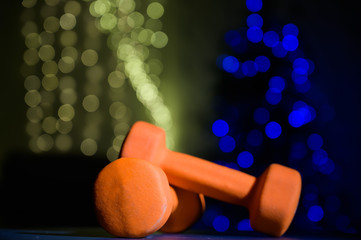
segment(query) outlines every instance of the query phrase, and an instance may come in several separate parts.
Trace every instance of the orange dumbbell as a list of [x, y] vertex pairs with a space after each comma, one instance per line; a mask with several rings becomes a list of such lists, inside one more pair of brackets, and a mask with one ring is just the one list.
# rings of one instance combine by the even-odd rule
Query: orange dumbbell
[[301, 188], [301, 176], [296, 170], [277, 164], [271, 164], [261, 176], [257, 178], [236, 170], [221, 166], [214, 163], [181, 153], [174, 152], [166, 148], [165, 137], [165, 131], [157, 126], [144, 122], [136, 122], [130, 130], [123, 144], [120, 155], [123, 157], [134, 157], [144, 159], [149, 161], [163, 169], [167, 176], [170, 184], [220, 200], [230, 203], [246, 206], [249, 210], [251, 227], [257, 231], [276, 236], [281, 236], [288, 228], [293, 218], [298, 205]]
[[204, 212], [205, 203], [203, 195], [192, 193], [188, 191], [177, 188], [170, 187], [165, 173], [158, 167], [144, 160], [133, 158], [121, 158], [110, 163], [101, 170], [95, 182], [94, 189], [94, 199], [96, 215], [101, 226], [110, 233], [116, 236], [123, 237], [143, 237], [153, 233], [159, 230], [166, 232], [177, 232], [182, 231], [191, 226], [200, 216]]

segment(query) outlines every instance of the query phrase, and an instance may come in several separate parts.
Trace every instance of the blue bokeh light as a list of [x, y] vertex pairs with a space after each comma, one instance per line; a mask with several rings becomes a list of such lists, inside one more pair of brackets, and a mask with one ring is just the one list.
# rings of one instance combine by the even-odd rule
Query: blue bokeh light
[[259, 14], [255, 13], [252, 14], [247, 17], [247, 23], [248, 27], [255, 27], [253, 26], [261, 28], [263, 24], [263, 19]]
[[281, 134], [282, 133], [282, 129], [279, 123], [272, 121], [268, 123], [265, 128], [265, 132], [268, 137], [272, 139], [278, 138]]
[[291, 35], [297, 37], [299, 33], [298, 27], [296, 25], [289, 23], [291, 24], [287, 24], [282, 28], [282, 32], [283, 36], [286, 36]]
[[286, 56], [288, 52], [283, 46], [282, 42], [278, 42], [273, 48], [272, 46], [272, 52], [275, 57], [282, 58]]
[[282, 41], [282, 44], [285, 50], [286, 49], [288, 51], [292, 51], [296, 50], [299, 44], [299, 42], [296, 36], [290, 35], [288, 35], [284, 37]]
[[280, 40], [279, 34], [274, 31], [269, 31], [265, 33], [263, 37], [263, 41], [264, 43], [267, 47], [271, 47], [271, 48], [276, 46]]
[[334, 172], [336, 166], [335, 166], [334, 162], [330, 159], [328, 158], [326, 163], [320, 166], [319, 167], [319, 171], [324, 174], [327, 175], [329, 175]]
[[279, 76], [276, 76], [272, 77], [269, 81], [269, 87], [272, 88], [278, 89], [279, 91], [283, 91], [285, 88], [285, 82], [284, 78], [283, 78]]
[[323, 138], [318, 134], [314, 133], [309, 136], [307, 140], [307, 144], [311, 150], [319, 150], [323, 145]]
[[312, 161], [315, 165], [320, 166], [326, 164], [328, 160], [328, 155], [326, 151], [322, 149], [319, 149], [315, 151], [312, 154]]
[[299, 74], [293, 71], [292, 74], [292, 79], [295, 83], [301, 85], [299, 84], [303, 84], [306, 83], [308, 79], [308, 75], [304, 74]]
[[247, 37], [250, 42], [257, 43], [261, 41], [263, 37], [263, 32], [261, 28], [254, 26], [255, 27], [250, 27], [247, 31]]
[[224, 136], [228, 133], [229, 129], [229, 126], [227, 122], [223, 120], [217, 120], [213, 123], [212, 128], [213, 134], [219, 137], [223, 137]]
[[258, 108], [254, 111], [254, 115], [253, 115], [255, 122], [262, 125], [268, 122], [270, 118], [270, 114], [268, 110], [264, 108]]
[[315, 206], [311, 206], [308, 211], [307, 215], [310, 221], [317, 222], [318, 222], [323, 218], [324, 214], [324, 212], [321, 206], [317, 205], [313, 205]]
[[236, 143], [233, 137], [229, 136], [223, 136], [219, 141], [219, 146], [222, 152], [227, 152], [225, 153], [231, 152], [235, 149], [236, 145]]
[[263, 136], [262, 132], [256, 129], [250, 131], [247, 136], [247, 143], [251, 146], [257, 147], [258, 146], [262, 144], [263, 140]]
[[238, 59], [232, 56], [228, 56], [223, 59], [222, 66], [225, 71], [231, 73], [233, 73], [237, 71], [239, 67], [239, 63]]
[[308, 73], [309, 68], [309, 64], [307, 60], [303, 58], [298, 58], [293, 62], [293, 66], [294, 72], [295, 72], [299, 74], [304, 75]]
[[259, 72], [267, 72], [269, 70], [271, 63], [269, 59], [265, 56], [258, 56], [255, 60], [255, 62], [257, 66]]
[[296, 128], [300, 127], [305, 124], [311, 121], [312, 117], [310, 112], [307, 107], [303, 107], [296, 110], [294, 110], [289, 114], [288, 119], [290, 125]]
[[309, 75], [313, 73], [315, 69], [315, 66], [313, 61], [309, 59], [307, 59], [309, 66], [308, 73]]
[[252, 165], [254, 161], [254, 157], [253, 156], [250, 152], [246, 151], [242, 151], [237, 157], [237, 162], [240, 167], [244, 168], [248, 168]]
[[274, 105], [278, 104], [281, 100], [282, 99], [282, 95], [280, 90], [276, 88], [270, 88], [266, 93], [266, 98], [267, 102], [273, 105]]
[[302, 84], [295, 84], [296, 90], [301, 93], [305, 93], [309, 91], [311, 87], [311, 82], [308, 80], [306, 80], [306, 82]]
[[230, 225], [230, 221], [229, 220], [226, 216], [220, 215], [213, 220], [213, 226], [215, 230], [219, 232], [223, 232], [227, 231]]
[[262, 8], [262, 4], [263, 6], [262, 0], [246, 0], [246, 6], [249, 11], [253, 12], [257, 12], [261, 10]]
[[258, 71], [258, 69], [256, 63], [253, 61], [249, 60], [245, 62], [242, 65], [242, 70], [245, 76], [252, 77], [256, 75]]
[[253, 231], [253, 230], [250, 224], [250, 220], [248, 219], [244, 219], [240, 221], [237, 226], [237, 230], [242, 231]]
[[231, 30], [227, 32], [224, 37], [225, 39], [225, 41], [229, 46], [234, 47], [240, 44], [241, 42], [241, 35], [239, 31], [235, 30]]

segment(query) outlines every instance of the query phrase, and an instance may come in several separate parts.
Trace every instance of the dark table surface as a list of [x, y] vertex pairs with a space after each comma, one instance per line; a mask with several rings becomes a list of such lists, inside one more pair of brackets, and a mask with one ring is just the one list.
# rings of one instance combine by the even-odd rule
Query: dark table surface
[[[102, 229], [93, 227], [95, 228], [46, 228], [42, 229], [38, 228], [28, 229], [8, 229], [6, 228], [0, 229], [0, 240], [74, 240], [95, 240], [118, 239], [123, 239], [112, 236]], [[219, 240], [223, 239], [227, 240], [244, 239], [254, 240], [257, 239], [268, 240], [273, 239], [292, 240], [307, 239], [311, 240], [330, 239], [338, 240], [339, 239], [361, 239], [361, 237], [357, 235], [336, 235], [328, 233], [308, 233], [293, 235], [295, 234], [286, 234], [279, 238], [271, 237], [254, 232], [247, 232], [234, 235], [211, 234], [194, 232], [185, 232], [187, 233], [175, 234], [168, 234], [156, 233], [145, 238], [145, 239], [160, 240]]]

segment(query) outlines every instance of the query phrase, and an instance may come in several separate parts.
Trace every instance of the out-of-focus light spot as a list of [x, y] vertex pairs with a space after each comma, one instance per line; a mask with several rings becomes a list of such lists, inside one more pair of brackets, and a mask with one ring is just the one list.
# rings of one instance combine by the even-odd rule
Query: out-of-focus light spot
[[69, 135], [65, 135], [61, 134], [57, 136], [55, 140], [55, 146], [61, 151], [65, 152], [70, 150], [72, 146], [72, 139]]
[[71, 30], [75, 27], [76, 23], [76, 19], [74, 15], [69, 13], [64, 13], [60, 18], [60, 19], [59, 23], [61, 27], [65, 30]]
[[253, 231], [253, 230], [250, 224], [250, 220], [248, 219], [244, 219], [240, 221], [237, 226], [237, 230], [242, 231]]
[[228, 56], [224, 58], [222, 62], [222, 66], [225, 71], [231, 73], [233, 73], [237, 71], [239, 67], [239, 62], [236, 57], [230, 56]]
[[301, 74], [295, 73], [297, 72], [292, 72], [292, 79], [295, 83], [299, 85], [302, 84], [306, 83], [308, 79], [308, 75]]
[[58, 119], [56, 124], [56, 128], [59, 133], [63, 134], [67, 134], [72, 130], [73, 126], [72, 122], [70, 121], [64, 121], [60, 119]]
[[258, 108], [254, 111], [254, 115], [253, 115], [255, 122], [262, 125], [268, 122], [270, 118], [270, 114], [268, 110], [264, 108]]
[[23, 0], [22, 3], [22, 5], [26, 8], [31, 8], [35, 6], [37, 2], [37, 0]]
[[256, 75], [258, 70], [256, 63], [253, 61], [249, 60], [245, 62], [242, 65], [242, 72], [243, 72], [245, 76], [252, 77]]
[[223, 232], [227, 231], [230, 225], [230, 223], [229, 219], [225, 216], [219, 215], [221, 216], [217, 216], [213, 221], [213, 226], [215, 230], [219, 232]]
[[100, 27], [105, 30], [109, 30], [109, 31], [113, 29], [117, 24], [117, 17], [114, 15], [110, 13], [105, 13], [105, 14], [101, 16], [99, 23], [100, 23]]
[[249, 11], [253, 12], [257, 12], [261, 10], [262, 8], [262, 4], [263, 6], [262, 0], [246, 0], [246, 6]]
[[291, 149], [290, 157], [294, 159], [302, 159], [306, 156], [307, 152], [307, 148], [305, 143], [301, 142], [297, 142], [292, 144]]
[[70, 13], [74, 15], [74, 16], [78, 16], [80, 14], [81, 10], [81, 6], [79, 2], [75, 1], [67, 1], [64, 7], [64, 12], [66, 13]]
[[246, 151], [242, 151], [237, 157], [237, 162], [240, 167], [244, 168], [248, 168], [252, 165], [254, 161], [254, 157], [253, 156], [250, 152]]
[[315, 66], [313, 61], [309, 59], [307, 59], [309, 65], [308, 74], [308, 75], [312, 74], [315, 69]]
[[265, 132], [268, 137], [272, 139], [278, 138], [281, 135], [282, 131], [281, 125], [276, 122], [272, 121], [268, 123], [265, 128]]
[[56, 6], [59, 2], [61, 0], [45, 0], [45, 3], [49, 6]]
[[267, 102], [273, 105], [274, 105], [278, 104], [281, 100], [282, 99], [282, 95], [280, 90], [276, 88], [270, 88], [266, 93], [266, 98]]
[[157, 31], [159, 32], [155, 32], [151, 37], [151, 44], [156, 48], [162, 48], [166, 46], [168, 42], [168, 37], [164, 32], [160, 31]]
[[38, 106], [34, 107], [32, 107], [28, 108], [26, 115], [29, 121], [33, 123], [38, 123], [44, 117], [44, 113], [42, 109]]
[[330, 195], [332, 196], [328, 196], [325, 201], [325, 210], [329, 212], [337, 212], [339, 209], [341, 205], [341, 202], [338, 196], [334, 195]]
[[324, 211], [323, 210], [320, 206], [316, 205], [310, 207], [307, 213], [307, 215], [310, 221], [317, 222], [318, 222], [322, 219], [324, 215]]
[[92, 49], [88, 49], [84, 51], [81, 56], [82, 63], [86, 66], [91, 67], [89, 66], [94, 66], [98, 61], [98, 55], [96, 51]]
[[247, 18], [247, 23], [248, 27], [257, 27], [261, 28], [263, 24], [263, 19], [259, 14], [255, 13], [250, 15]]
[[25, 95], [24, 99], [26, 104], [30, 107], [34, 107], [38, 105], [41, 101], [42, 98], [39, 92], [35, 90], [29, 90]]
[[80, 146], [80, 149], [83, 154], [87, 156], [93, 156], [97, 151], [97, 144], [95, 140], [88, 138], [84, 140], [83, 140]]
[[235, 148], [236, 147], [236, 143], [233, 137], [229, 136], [226, 136], [222, 137], [219, 141], [219, 146], [221, 150], [221, 151], [225, 152], [229, 153], [227, 152], [232, 152]]
[[42, 81], [42, 85], [44, 89], [48, 91], [51, 91], [55, 90], [58, 86], [58, 78], [54, 75], [47, 75], [43, 77]]
[[84, 109], [88, 112], [95, 112], [99, 107], [99, 98], [97, 96], [93, 95], [87, 95], [83, 100], [82, 104]]
[[254, 130], [252, 130], [248, 133], [247, 138], [247, 143], [252, 146], [256, 147], [262, 144], [263, 140], [263, 136], [262, 132], [256, 129]]
[[288, 52], [283, 46], [282, 42], [278, 42], [273, 48], [272, 46], [272, 52], [275, 57], [282, 58], [286, 56]]
[[312, 155], [312, 160], [315, 165], [320, 166], [325, 164], [328, 160], [328, 155], [326, 151], [322, 149], [317, 149], [319, 150], [314, 151]]
[[271, 63], [269, 59], [267, 57], [263, 56], [258, 56], [255, 60], [255, 62], [257, 66], [258, 71], [261, 72], [267, 72], [269, 70]]
[[320, 166], [319, 169], [320, 172], [326, 175], [329, 175], [334, 172], [335, 168], [335, 166], [334, 162], [330, 159], [328, 158], [326, 163]]
[[229, 46], [234, 47], [238, 45], [239, 43], [240, 45], [241, 40], [241, 36], [239, 31], [233, 30], [231, 30], [227, 32], [224, 37], [225, 39], [225, 41]]
[[125, 81], [125, 76], [123, 72], [118, 71], [114, 71], [110, 73], [108, 77], [108, 81], [109, 85], [113, 88], [118, 88], [122, 87]]
[[[127, 20], [128, 25], [133, 28], [137, 28], [142, 26], [144, 23], [144, 16], [139, 12], [132, 12], [132, 13], [128, 15]], [[153, 19], [151, 20], [155, 20], [155, 21], [157, 20]]]
[[40, 47], [39, 52], [39, 56], [42, 61], [49, 61], [53, 59], [55, 55], [55, 51], [54, 48], [50, 45], [44, 45]]
[[293, 62], [293, 66], [294, 72], [295, 72], [299, 74], [303, 74], [303, 75], [308, 73], [309, 65], [307, 60], [303, 58], [298, 58]]
[[216, 120], [213, 124], [212, 126], [212, 130], [213, 132], [216, 136], [221, 137], [225, 136], [228, 132], [229, 130], [229, 126], [227, 122], [223, 120]]
[[306, 108], [308, 106], [305, 102], [301, 101], [296, 101], [293, 105], [292, 107], [294, 111], [295, 110], [302, 108]]
[[286, 36], [291, 35], [297, 37], [299, 33], [298, 27], [296, 25], [292, 24], [288, 24], [286, 25], [282, 28], [282, 32], [283, 36]]
[[295, 86], [297, 91], [301, 93], [305, 93], [309, 91], [311, 87], [311, 82], [308, 80], [306, 80], [306, 82], [302, 84], [296, 84]]
[[40, 34], [35, 33], [32, 33], [28, 34], [25, 38], [25, 44], [27, 47], [28, 48], [35, 48], [35, 49], [39, 47], [41, 44], [41, 39], [39, 35]]
[[261, 41], [262, 41], [263, 36], [263, 32], [261, 28], [257, 27], [253, 26], [255, 27], [250, 27], [247, 31], [247, 37], [250, 42], [257, 43]]
[[49, 134], [54, 134], [56, 131], [56, 125], [57, 119], [56, 121], [55, 117], [49, 116], [44, 119], [42, 123], [42, 127], [44, 131], [45, 132]]
[[74, 59], [68, 56], [64, 56], [59, 60], [58, 65], [59, 70], [63, 73], [69, 73], [73, 71], [75, 67], [75, 64]]
[[53, 16], [51, 16], [47, 18], [44, 21], [43, 26], [45, 30], [46, 31], [50, 33], [54, 33], [58, 31], [59, 29], [59, 19]]
[[56, 62], [52, 61], [47, 61], [43, 63], [42, 67], [42, 71], [44, 75], [55, 75], [58, 71], [58, 66]]
[[278, 89], [279, 91], [283, 91], [285, 88], [285, 82], [284, 78], [277, 76], [272, 77], [269, 81], [269, 87], [272, 88]]
[[24, 52], [23, 59], [24, 61], [27, 65], [32, 66], [36, 65], [39, 61], [39, 58], [38, 53], [36, 49], [30, 48], [32, 49], [28, 49]]
[[269, 31], [265, 33], [263, 37], [263, 41], [264, 43], [267, 47], [271, 47], [272, 48], [276, 46], [280, 40], [279, 34], [274, 31]]
[[158, 19], [162, 17], [164, 13], [164, 8], [161, 4], [157, 2], [152, 2], [154, 3], [150, 3], [147, 8], [147, 14], [150, 18], [154, 19]]
[[297, 128], [311, 121], [312, 119], [311, 113], [307, 107], [304, 107], [300, 108], [291, 112], [288, 117], [288, 122], [289, 120], [290, 125]]
[[320, 149], [323, 145], [323, 139], [319, 134], [313, 133], [315, 134], [312, 134], [308, 137], [307, 142], [308, 145], [311, 150], [316, 150]]
[[292, 51], [296, 50], [299, 44], [299, 42], [297, 38], [298, 37], [296, 37], [292, 35], [288, 35], [284, 37], [282, 41], [282, 46], [288, 51]]
[[63, 48], [63, 49], [61, 53], [61, 57], [71, 57], [74, 61], [77, 60], [78, 56], [78, 52], [76, 48], [72, 47], [67, 47]]
[[41, 85], [39, 77], [35, 75], [31, 75], [27, 77], [26, 78], [24, 82], [24, 86], [28, 91], [33, 90], [37, 90], [39, 89]]
[[52, 137], [51, 136], [47, 134], [42, 134], [44, 135], [39, 136], [36, 141], [37, 147], [42, 151], [48, 151], [52, 149], [54, 144], [54, 141]]
[[125, 105], [121, 102], [114, 102], [110, 105], [109, 110], [109, 112], [111, 116], [115, 119], [119, 119], [118, 120], [124, 117], [127, 111], [127, 109]]
[[76, 91], [72, 88], [67, 88], [63, 90], [62, 90], [60, 94], [60, 102], [63, 104], [71, 104], [71, 105], [75, 104], [75, 103], [77, 99], [77, 95]]
[[61, 120], [66, 121], [71, 121], [73, 118], [75, 114], [75, 110], [74, 109], [70, 104], [65, 104], [61, 106], [60, 107], [58, 111], [58, 115]]
[[347, 216], [339, 216], [338, 218], [337, 216], [336, 223], [336, 228], [341, 231], [344, 232], [346, 232], [348, 227], [351, 222], [349, 217]]

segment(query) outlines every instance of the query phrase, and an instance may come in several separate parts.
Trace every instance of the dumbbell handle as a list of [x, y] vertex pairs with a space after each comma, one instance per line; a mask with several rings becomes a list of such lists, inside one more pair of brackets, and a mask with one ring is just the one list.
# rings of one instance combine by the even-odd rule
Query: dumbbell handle
[[195, 157], [182, 153], [175, 152], [167, 149], [160, 167], [164, 170], [170, 183], [174, 185], [194, 192], [201, 193], [212, 198], [227, 202], [233, 204], [247, 206], [249, 201], [252, 188], [256, 182], [256, 178], [243, 172], [226, 167]]

